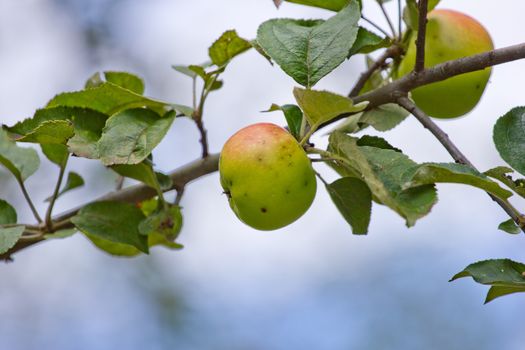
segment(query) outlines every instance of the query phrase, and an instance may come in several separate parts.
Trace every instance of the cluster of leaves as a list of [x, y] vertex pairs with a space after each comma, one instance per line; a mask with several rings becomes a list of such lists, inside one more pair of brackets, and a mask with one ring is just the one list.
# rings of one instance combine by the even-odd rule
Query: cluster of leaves
[[[202, 121], [204, 104], [209, 93], [222, 87], [223, 83], [219, 78], [234, 57], [252, 48], [277, 65], [300, 86], [294, 89], [295, 104], [272, 105], [269, 111], [282, 110], [291, 133], [311, 155], [329, 164], [341, 177], [330, 184], [321, 178], [336, 207], [350, 226], [354, 234], [367, 234], [371, 216], [372, 203], [386, 206], [401, 216], [409, 227], [428, 214], [437, 202], [436, 183], [458, 183], [476, 187], [506, 202], [514, 193], [525, 198], [524, 180], [511, 177], [513, 170], [525, 175], [525, 165], [521, 151], [525, 146], [525, 108], [516, 108], [498, 120], [494, 128], [494, 142], [503, 159], [512, 167], [498, 167], [481, 174], [470, 166], [454, 163], [416, 163], [399, 149], [380, 137], [356, 134], [370, 127], [383, 132], [390, 130], [405, 120], [409, 113], [394, 103], [368, 109], [368, 102], [356, 104], [349, 98], [336, 93], [312, 89], [319, 81], [352, 56], [369, 53], [394, 45], [404, 46], [402, 33], [380, 35], [360, 25], [363, 3], [357, 0], [288, 0], [295, 3], [322, 8], [338, 12], [327, 20], [272, 19], [260, 24], [255, 41], [240, 38], [234, 30], [226, 31], [209, 49], [209, 61], [199, 65], [174, 65], [174, 69], [192, 79], [193, 95], [192, 107], [157, 100], [144, 96], [144, 83], [138, 76], [123, 72], [106, 72], [92, 76], [81, 91], [59, 94], [30, 118], [0, 131], [0, 162], [14, 175], [39, 222], [39, 227], [18, 224], [16, 210], [7, 202], [0, 200], [0, 254], [6, 252], [20, 240], [65, 237], [80, 231], [98, 247], [112, 254], [130, 256], [149, 251], [150, 246], [162, 245], [175, 249], [182, 247], [175, 241], [182, 226], [182, 214], [178, 202], [168, 204], [163, 193], [176, 188], [170, 177], [155, 170], [151, 153], [165, 136], [177, 116], [194, 119], [202, 134], [203, 157], [208, 153]], [[54, 202], [65, 193], [83, 185], [84, 181], [77, 173], [70, 172], [64, 185], [62, 180], [70, 155], [98, 160], [121, 176], [137, 180], [152, 188], [154, 197], [139, 203], [100, 201], [83, 206], [67, 223], [54, 222], [51, 217]], [[525, 265], [505, 260], [491, 260], [471, 265], [452, 279], [471, 275], [478, 282], [492, 285], [487, 301], [501, 295], [523, 291]], [[39, 159], [36, 150], [17, 146], [23, 142], [39, 144], [44, 155], [60, 169], [55, 190], [49, 199], [50, 205], [44, 221], [35, 211], [23, 183], [38, 169]], [[392, 61], [370, 76], [360, 93], [388, 84], [395, 76], [397, 60]], [[308, 140], [318, 129], [343, 117], [344, 121], [330, 133], [328, 149], [315, 149]], [[416, 30], [418, 17], [416, 0], [407, 0], [403, 15], [407, 31]], [[516, 234], [520, 229], [513, 220], [501, 224], [499, 229]], [[440, 1], [434, 0], [428, 3], [432, 9]], [[366, 55], [367, 65], [372, 66], [373, 60]], [[386, 0], [374, 0], [382, 6]]]
[[[99, 248], [113, 255], [130, 256], [149, 252], [150, 246], [161, 245], [173, 249], [181, 249], [181, 245], [175, 242], [182, 226], [182, 213], [178, 203], [167, 203], [163, 193], [173, 189], [184, 190], [175, 186], [169, 176], [154, 170], [152, 151], [162, 141], [176, 117], [187, 117], [202, 123], [202, 109], [208, 93], [221, 87], [222, 83], [218, 78], [232, 58], [252, 47], [251, 43], [239, 37], [235, 31], [226, 31], [209, 49], [210, 62], [201, 65], [173, 66], [175, 70], [191, 77], [194, 81], [198, 78], [202, 79], [202, 90], [198, 105], [196, 99], [192, 107], [161, 101], [144, 96], [145, 85], [142, 79], [128, 72], [111, 72], [97, 73], [88, 79], [83, 90], [58, 94], [44, 108], [37, 110], [33, 116], [12, 126], [4, 126], [0, 131], [0, 163], [12, 173], [21, 187], [39, 225], [34, 227], [18, 223], [16, 210], [4, 200], [0, 200], [0, 254], [5, 253], [20, 240], [64, 238], [80, 231]], [[66, 192], [85, 185], [83, 178], [75, 172], [69, 172], [67, 179], [62, 186], [63, 177], [70, 156], [99, 160], [104, 165], [123, 177], [134, 179], [152, 188], [156, 195], [150, 199], [137, 203], [110, 201], [100, 201], [85, 205], [68, 222], [54, 222], [51, 216], [54, 202]], [[36, 149], [18, 146], [22, 142], [38, 144], [46, 158], [59, 167], [59, 175], [55, 190], [47, 200], [50, 204], [44, 221], [36, 211], [23, 182], [38, 170], [40, 161]]]
[[[281, 67], [283, 71], [305, 88], [295, 88], [294, 93], [297, 103], [282, 106], [272, 105], [270, 111], [283, 110], [291, 133], [304, 144], [315, 130], [342, 115], [346, 115], [346, 120], [330, 133], [328, 150], [307, 148], [308, 152], [319, 154], [341, 177], [332, 183], [325, 183], [327, 191], [342, 215], [351, 227], [354, 234], [367, 234], [373, 202], [389, 207], [401, 216], [409, 227], [428, 214], [437, 201], [436, 183], [459, 183], [479, 188], [504, 201], [514, 194], [524, 196], [523, 179], [514, 180], [510, 175], [514, 170], [507, 167], [498, 167], [483, 174], [467, 165], [452, 163], [426, 163], [418, 164], [382, 138], [366, 135], [359, 137], [352, 135], [370, 126], [379, 131], [389, 131], [407, 118], [408, 112], [394, 104], [388, 104], [364, 111], [367, 102], [354, 105], [351, 99], [331, 92], [312, 90], [313, 85], [354, 54], [372, 52], [389, 44], [389, 38], [382, 38], [358, 26], [362, 4], [356, 1], [292, 1], [337, 11], [336, 15], [326, 20], [308, 20], [276, 19], [265, 22], [259, 27], [257, 41], [266, 54]], [[517, 171], [525, 174], [523, 155], [525, 130], [521, 124], [525, 114], [525, 109], [517, 108], [500, 118], [494, 128], [494, 142], [503, 159]], [[523, 289], [512, 289], [512, 281], [525, 282], [523, 275], [509, 282], [508, 270], [501, 270], [499, 278], [487, 279], [482, 277], [485, 272], [499, 265], [501, 260], [485, 261], [479, 268], [466, 268], [475, 279], [494, 286], [489, 293], [488, 301], [498, 296]], [[408, 30], [417, 30], [418, 10], [416, 0], [408, 0], [402, 15]], [[393, 63], [390, 74], [374, 73], [361, 93], [388, 83], [396, 68]], [[499, 228], [510, 233], [522, 232], [512, 219], [500, 224]], [[498, 289], [499, 281], [505, 281], [507, 289]], [[429, 1], [429, 9], [435, 7], [439, 1]], [[367, 57], [370, 66], [373, 62]]]

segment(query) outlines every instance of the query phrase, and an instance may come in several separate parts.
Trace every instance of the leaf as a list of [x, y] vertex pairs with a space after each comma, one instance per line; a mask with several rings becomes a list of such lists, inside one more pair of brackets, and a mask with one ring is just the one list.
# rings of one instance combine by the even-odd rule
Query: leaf
[[375, 129], [382, 132], [387, 131], [392, 129], [405, 120], [410, 113], [396, 104], [388, 103], [363, 112], [363, 114], [359, 120], [359, 123], [366, 124], [371, 126]]
[[471, 277], [478, 283], [491, 286], [486, 298], [485, 303], [489, 302], [500, 296], [518, 292], [525, 292], [525, 264], [513, 261], [509, 259], [497, 259], [481, 261], [468, 265], [464, 270], [452, 277], [451, 281], [465, 277]]
[[266, 112], [270, 112], [279, 110], [283, 112], [287, 122], [287, 124], [291, 134], [297, 139], [301, 138], [300, 137], [300, 130], [303, 117], [303, 114], [301, 110], [298, 106], [292, 104], [288, 104], [280, 106], [273, 103], [270, 108]]
[[348, 3], [350, 1], [346, 0], [285, 0], [292, 3], [294, 3], [304, 5], [321, 8], [330, 10], [335, 11], [339, 11], [345, 7]]
[[65, 144], [69, 138], [73, 136], [74, 132], [72, 123], [68, 121], [64, 120], [59, 120], [55, 121], [48, 121], [44, 122], [38, 126], [35, 130], [28, 134], [24, 136], [17, 139], [18, 142], [28, 142], [44, 144]]
[[356, 105], [354, 105], [352, 100], [344, 96], [339, 95], [326, 91], [319, 91], [299, 88], [295, 87], [293, 92], [298, 104], [302, 110], [309, 123], [312, 127], [313, 130], [320, 125], [333, 119], [342, 114], [349, 113], [358, 112], [366, 108], [368, 102], [362, 102]]
[[88, 108], [108, 115], [112, 115], [121, 111], [134, 108], [148, 108], [161, 115], [172, 109], [172, 106], [168, 103], [148, 98], [124, 88], [110, 82], [104, 82], [98, 86], [80, 91], [63, 93], [56, 96], [48, 103], [47, 108], [60, 106], [71, 107]]
[[103, 130], [107, 121], [108, 116], [104, 114], [93, 111], [90, 113], [83, 113], [74, 116], [74, 121], [75, 135], [70, 139], [69, 139], [67, 144], [70, 152], [77, 156], [92, 159], [99, 159], [98, 142], [102, 135]]
[[99, 156], [104, 165], [125, 164], [137, 164], [143, 161], [161, 141], [166, 134], [176, 116], [172, 113], [165, 117], [161, 117], [152, 111], [147, 109], [132, 109], [123, 111], [109, 118], [98, 143], [98, 150]]
[[407, 188], [421, 185], [437, 183], [457, 183], [464, 184], [479, 188], [488, 192], [502, 199], [506, 199], [512, 195], [512, 193], [502, 188], [495, 182], [486, 176], [469, 166], [455, 163], [426, 163], [414, 168], [410, 178], [404, 186]]
[[129, 90], [135, 93], [142, 95], [145, 89], [145, 85], [143, 79], [133, 74], [125, 72], [110, 71], [106, 71], [104, 74], [106, 81], [114, 84]]
[[489, 176], [498, 180], [514, 191], [514, 192], [523, 197], [525, 197], [525, 179], [520, 179], [514, 180], [511, 175], [506, 175], [514, 172], [514, 170], [510, 168], [501, 166], [489, 170], [484, 173], [485, 175]]
[[60, 167], [64, 166], [69, 156], [69, 154], [67, 146], [60, 144], [41, 144], [42, 151], [47, 158], [52, 162]]
[[521, 229], [517, 226], [513, 219], [509, 219], [499, 224], [498, 229], [511, 234], [517, 234], [521, 233]]
[[22, 235], [25, 229], [25, 226], [14, 226], [16, 227], [4, 228], [0, 228], [0, 255], [6, 252], [15, 245]]
[[139, 226], [139, 232], [143, 235], [149, 235], [155, 233], [162, 235], [171, 241], [175, 240], [179, 234], [182, 227], [182, 215], [179, 206], [170, 206], [167, 210], [163, 210], [152, 213], [141, 222]]
[[77, 232], [77, 229], [73, 228], [69, 229], [66, 229], [60, 230], [50, 234], [45, 234], [44, 237], [46, 239], [62, 239], [67, 238], [71, 236]]
[[0, 199], [0, 225], [15, 224], [17, 221], [17, 215], [16, 211], [7, 201], [3, 200]]
[[252, 47], [250, 42], [238, 36], [237, 32], [234, 30], [230, 30], [223, 33], [220, 38], [215, 41], [209, 49], [209, 56], [212, 62], [219, 67], [221, 67], [229, 63], [230, 60], [236, 56], [246, 51]]
[[[159, 186], [160, 181], [159, 177], [162, 177], [162, 173], [160, 176], [156, 173], [154, 171], [151, 165], [144, 162], [136, 164], [124, 164], [116, 165], [112, 166], [112, 170], [118, 173], [119, 175], [137, 180], [151, 187], [152, 188], [160, 191], [161, 189]], [[162, 178], [161, 182], [162, 180], [166, 185], [166, 179]]]
[[311, 87], [342, 63], [346, 58], [357, 36], [358, 28], [357, 23], [360, 17], [360, 10], [357, 1], [353, 0], [337, 14], [326, 21], [322, 21], [282, 19], [273, 19], [265, 22], [259, 26], [257, 33], [257, 41], [264, 51], [290, 76], [297, 82], [306, 87]]
[[332, 200], [345, 220], [351, 225], [353, 234], [366, 234], [368, 230], [368, 226], [370, 222], [372, 200], [372, 196], [369, 188], [364, 182], [356, 178], [348, 177], [343, 177], [326, 186], [328, 192]]
[[102, 201], [89, 204], [82, 208], [71, 220], [75, 227], [83, 233], [87, 235], [92, 236], [113, 242], [120, 243], [132, 246], [145, 253], [149, 253], [147, 237], [140, 234], [138, 230], [138, 224], [145, 218], [141, 210], [132, 204], [120, 202]]
[[329, 144], [329, 151], [340, 157], [343, 165], [335, 169], [343, 176], [357, 177], [366, 183], [372, 193], [374, 200], [379, 203], [387, 206], [405, 218], [407, 226], [413, 226], [418, 219], [426, 215], [437, 201], [436, 191], [433, 185], [428, 185], [405, 189], [402, 185], [406, 183], [405, 173], [418, 165], [403, 154], [394, 150], [365, 146], [358, 146], [355, 138], [336, 131], [330, 135]]
[[512, 109], [503, 116], [499, 118], [494, 127], [493, 134], [493, 140], [500, 155], [510, 166], [523, 175], [525, 175], [525, 107], [517, 107]]
[[15, 142], [9, 139], [6, 131], [0, 129], [0, 164], [4, 165], [15, 177], [20, 182], [22, 182], [34, 173], [38, 169], [40, 162], [35, 149], [18, 147]]
[[359, 27], [356, 39], [348, 54], [348, 57], [360, 53], [369, 53], [381, 48], [388, 47], [390, 44], [389, 40], [378, 35], [362, 27]]
[[83, 186], [85, 183], [82, 177], [78, 174], [74, 172], [70, 172], [69, 171], [67, 180], [65, 185], [60, 192], [59, 191], [58, 197], [62, 196], [65, 193], [72, 190]]
[[367, 135], [364, 135], [355, 142], [359, 146], [369, 146], [383, 149], [387, 149], [394, 150], [394, 151], [402, 153], [403, 152], [399, 149], [393, 146], [384, 139], [380, 137]]

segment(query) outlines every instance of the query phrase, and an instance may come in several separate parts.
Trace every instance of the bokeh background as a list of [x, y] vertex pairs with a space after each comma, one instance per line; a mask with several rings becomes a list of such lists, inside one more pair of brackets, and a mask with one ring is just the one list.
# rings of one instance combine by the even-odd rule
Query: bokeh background
[[[368, 237], [354, 237], [320, 185], [313, 208], [297, 222], [276, 232], [256, 232], [238, 221], [230, 210], [220, 188], [217, 173], [191, 184], [182, 200], [185, 221], [180, 240], [186, 249], [176, 252], [154, 247], [151, 255], [130, 259], [114, 258], [94, 248], [82, 235], [42, 244], [17, 254], [14, 263], [0, 265], [0, 348], [5, 349], [254, 349], [523, 349], [525, 338], [522, 325], [525, 296], [516, 293], [483, 306], [486, 288], [466, 279], [449, 284], [447, 279], [473, 261], [491, 258], [509, 257], [524, 262], [525, 241], [522, 235], [507, 235], [496, 228], [507, 217], [482, 191], [454, 185], [439, 185], [440, 200], [430, 215], [408, 230], [399, 216], [376, 204]], [[330, 12], [286, 3], [277, 11], [270, 0], [149, 0], [0, 0], [0, 123], [10, 124], [29, 116], [58, 92], [77, 90], [95, 70], [129, 70], [145, 78], [148, 95], [190, 105], [190, 80], [172, 70], [170, 64], [191, 64], [206, 61], [207, 47], [225, 30], [235, 28], [242, 37], [254, 38], [258, 24], [272, 17], [327, 18]], [[228, 136], [241, 127], [259, 121], [284, 122], [280, 114], [259, 113], [273, 103], [292, 103], [293, 81], [253, 51], [236, 58], [224, 75], [225, 86], [209, 98], [205, 118], [212, 151], [218, 152]], [[463, 151], [483, 170], [501, 164], [490, 136], [496, 118], [515, 106], [524, 104], [525, 61], [495, 67], [490, 84], [479, 106], [465, 118], [438, 122]], [[440, 7], [464, 11], [484, 23], [498, 48], [525, 41], [524, 1], [442, 0]], [[192, 122], [180, 118], [154, 154], [159, 169], [168, 171], [199, 156], [198, 134]], [[450, 161], [448, 154], [411, 118], [394, 130], [382, 135], [417, 161]], [[113, 189], [116, 177], [95, 161], [72, 159], [69, 169], [83, 173], [88, 185], [63, 197], [57, 204], [57, 213]], [[363, 57], [353, 58], [319, 83], [318, 87], [346, 94], [364, 65]], [[41, 169], [27, 182], [40, 210], [44, 210], [43, 199], [48, 196], [58, 169], [43, 159]], [[22, 221], [32, 221], [15, 182], [0, 168], [0, 197], [16, 204]], [[374, 0], [365, 0], [365, 14], [386, 27]], [[326, 178], [335, 179], [334, 173], [323, 167]], [[387, 5], [395, 18], [395, 1]], [[327, 138], [320, 136], [315, 141], [323, 146]]]

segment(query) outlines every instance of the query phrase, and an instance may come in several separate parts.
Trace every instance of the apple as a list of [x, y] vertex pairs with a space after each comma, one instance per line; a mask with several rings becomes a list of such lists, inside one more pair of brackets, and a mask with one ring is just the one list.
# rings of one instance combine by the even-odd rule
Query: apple
[[[439, 9], [429, 12], [425, 42], [425, 67], [431, 67], [444, 62], [492, 50], [494, 47], [490, 35], [478, 21], [467, 15], [453, 10]], [[487, 68], [483, 70], [459, 75], [443, 81], [416, 88], [412, 92], [412, 97], [418, 107], [431, 116], [437, 118], [453, 118], [461, 116], [469, 112], [476, 106], [482, 95], [491, 74], [491, 69]], [[400, 77], [410, 73], [414, 67], [416, 55], [416, 46], [415, 41], [418, 33], [413, 32], [410, 37], [410, 43], [405, 56], [400, 64], [398, 72]]]
[[310, 161], [303, 149], [292, 135], [282, 128], [274, 124], [268, 123], [258, 123], [243, 128], [228, 139], [221, 152], [219, 164], [220, 181], [223, 188], [228, 197], [230, 206], [239, 219], [248, 225], [259, 230], [274, 230], [285, 226], [295, 221], [307, 211], [314, 199], [316, 192], [316, 177]]

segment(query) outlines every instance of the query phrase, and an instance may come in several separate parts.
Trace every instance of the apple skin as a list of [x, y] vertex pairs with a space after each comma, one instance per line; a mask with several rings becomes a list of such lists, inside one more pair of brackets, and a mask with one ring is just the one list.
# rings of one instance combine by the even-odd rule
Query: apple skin
[[221, 185], [228, 196], [230, 206], [241, 221], [258, 230], [274, 230], [285, 226], [295, 221], [307, 211], [314, 199], [316, 192], [316, 177], [310, 161], [302, 148], [291, 134], [284, 129], [274, 124], [268, 123], [257, 123], [244, 128], [235, 133], [225, 144], [220, 155], [219, 168]]
[[[480, 23], [468, 15], [452, 10], [439, 9], [429, 12], [425, 43], [425, 67], [431, 67], [444, 62], [492, 50], [494, 47], [490, 35]], [[431, 116], [437, 118], [453, 118], [461, 116], [472, 110], [477, 104], [483, 93], [491, 73], [491, 69], [487, 68], [483, 70], [460, 75], [438, 82], [414, 89], [412, 93], [412, 97], [418, 107]], [[411, 72], [415, 64], [416, 52], [415, 40], [418, 34], [414, 32], [411, 36], [410, 41], [406, 54], [399, 67], [398, 74], [401, 77]]]

